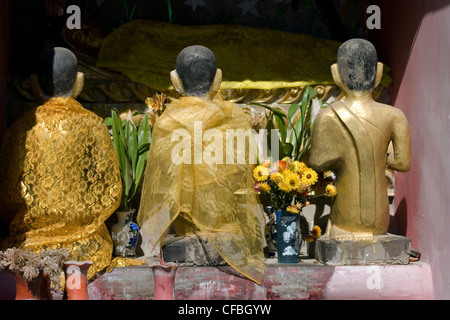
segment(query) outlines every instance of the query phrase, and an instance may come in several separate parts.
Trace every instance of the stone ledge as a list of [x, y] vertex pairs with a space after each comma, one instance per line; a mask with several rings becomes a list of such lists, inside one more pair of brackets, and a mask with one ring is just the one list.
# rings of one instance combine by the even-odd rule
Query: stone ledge
[[[415, 262], [408, 265], [374, 266], [329, 266], [323, 265], [314, 260], [305, 260], [300, 263], [282, 265], [273, 260], [268, 260], [266, 277], [262, 285], [258, 285], [235, 274], [230, 267], [219, 268], [209, 267], [182, 267], [178, 269], [175, 285], [175, 293], [177, 300], [238, 300], [242, 301], [263, 300], [400, 300], [433, 300], [433, 292], [431, 270], [428, 264], [421, 262]], [[147, 266], [114, 269], [112, 273], [100, 274], [88, 287], [90, 300], [153, 300], [153, 271]], [[0, 300], [15, 299], [14, 278], [9, 278], [7, 272], [0, 272]], [[61, 300], [63, 295], [59, 292], [54, 292], [54, 300]]]
[[[176, 300], [319, 300], [428, 300], [433, 298], [433, 291], [430, 267], [426, 263], [418, 262], [407, 265], [381, 266], [328, 266], [321, 264], [314, 260], [306, 260], [298, 264], [279, 264], [271, 259], [267, 264], [267, 273], [263, 284], [259, 285], [236, 275], [233, 269], [229, 267], [220, 268], [208, 267], [182, 267], [178, 270], [175, 286]], [[153, 275], [151, 269], [147, 267], [130, 267], [132, 268], [117, 269], [109, 274], [103, 274], [89, 285], [90, 300], [152, 300], [153, 294]]]

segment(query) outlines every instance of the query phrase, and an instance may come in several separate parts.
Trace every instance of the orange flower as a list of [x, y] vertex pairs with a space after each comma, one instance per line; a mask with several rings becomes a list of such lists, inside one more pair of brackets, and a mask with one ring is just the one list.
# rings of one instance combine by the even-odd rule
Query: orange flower
[[287, 163], [284, 161], [279, 161], [278, 164], [278, 169], [281, 173], [282, 172], [287, 169]]

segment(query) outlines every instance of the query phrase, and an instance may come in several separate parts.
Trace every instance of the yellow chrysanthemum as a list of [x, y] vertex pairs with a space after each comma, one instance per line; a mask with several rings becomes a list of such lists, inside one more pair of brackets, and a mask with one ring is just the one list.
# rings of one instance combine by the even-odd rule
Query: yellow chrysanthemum
[[292, 205], [288, 207], [287, 210], [288, 212], [296, 214], [299, 214], [300, 212], [297, 208], [296, 206]]
[[311, 243], [315, 241], [314, 237], [310, 235], [306, 235], [308, 236], [305, 236], [305, 241], [309, 243]]
[[262, 182], [267, 180], [269, 176], [269, 169], [262, 165], [260, 165], [255, 168], [253, 174], [256, 181]]
[[308, 168], [304, 162], [295, 161], [294, 163], [295, 167], [295, 172], [299, 173], [300, 174], [307, 170]]
[[283, 183], [278, 184], [278, 188], [279, 187], [281, 191], [288, 193], [292, 191], [292, 190], [285, 182], [281, 182]]
[[285, 183], [285, 184], [289, 186], [291, 190], [295, 190], [299, 188], [301, 186], [302, 182], [300, 178], [297, 174], [293, 173], [292, 173], [285, 175], [284, 179]]
[[286, 176], [295, 173], [288, 168], [286, 168], [283, 172], [282, 174], [286, 177]]
[[337, 194], [337, 188], [333, 185], [331, 184], [326, 187], [326, 195], [329, 197], [335, 197]]
[[322, 234], [322, 231], [320, 227], [318, 226], [314, 226], [311, 232], [312, 236], [316, 239], [320, 238]]
[[258, 185], [260, 190], [266, 192], [270, 192], [271, 190], [271, 188], [267, 182], [262, 182], [264, 183], [259, 183]]
[[311, 186], [312, 186], [317, 183], [318, 179], [318, 174], [312, 169], [308, 169], [302, 173], [302, 180], [304, 184]]
[[277, 173], [272, 174], [270, 177], [270, 179], [276, 183], [276, 184], [280, 184], [284, 183], [284, 179], [283, 175], [277, 172]]

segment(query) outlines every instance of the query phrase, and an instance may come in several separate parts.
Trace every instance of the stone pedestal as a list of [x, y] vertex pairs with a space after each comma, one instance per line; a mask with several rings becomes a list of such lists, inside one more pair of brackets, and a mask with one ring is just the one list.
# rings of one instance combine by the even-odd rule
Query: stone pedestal
[[324, 237], [316, 241], [315, 258], [323, 264], [340, 266], [341, 265], [406, 265], [410, 263], [411, 243], [410, 239], [398, 235], [386, 234], [388, 235], [376, 236], [373, 242], [338, 241]]
[[165, 242], [163, 249], [164, 258], [166, 262], [175, 262], [180, 263], [185, 266], [226, 266], [227, 264], [217, 252], [213, 245], [203, 237], [199, 237], [194, 235], [187, 237], [168, 237]]

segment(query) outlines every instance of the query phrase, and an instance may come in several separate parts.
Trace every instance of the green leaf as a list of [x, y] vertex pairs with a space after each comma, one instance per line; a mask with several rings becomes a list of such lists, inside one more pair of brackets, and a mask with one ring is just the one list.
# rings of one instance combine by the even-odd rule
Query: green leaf
[[146, 152], [142, 153], [139, 157], [136, 169], [136, 175], [133, 193], [130, 197], [134, 197], [137, 192], [138, 189], [143, 176], [146, 168], [146, 163], [147, 165], [149, 155], [149, 151], [147, 150]]
[[281, 138], [283, 143], [286, 143], [287, 135], [287, 129], [284, 121], [283, 118], [278, 116], [279, 115], [274, 115], [275, 117], [276, 122], [278, 126], [278, 128], [280, 132]]
[[266, 109], [273, 112], [274, 114], [275, 115], [276, 115], [283, 118], [287, 118], [287, 116], [281, 111], [277, 109], [271, 107], [267, 105], [260, 103], [254, 103], [252, 104], [257, 105]]
[[112, 117], [109, 117], [104, 119], [104, 124], [108, 127], [112, 127], [113, 123], [113, 121]]
[[145, 147], [150, 145], [151, 144], [152, 136], [151, 128], [149, 122], [149, 116], [147, 113], [144, 118], [139, 127], [138, 134], [138, 150], [140, 151]]
[[133, 122], [127, 121], [125, 132], [126, 142], [127, 140], [128, 152], [128, 156], [129, 160], [131, 163], [133, 175], [133, 179], [135, 179], [135, 173], [138, 157], [138, 151], [137, 130], [135, 125]]
[[292, 154], [294, 150], [294, 146], [290, 143], [285, 143], [281, 145], [283, 146], [282, 147], [283, 155], [281, 158], [288, 157], [292, 157]]
[[132, 21], [134, 17], [135, 12], [137, 8], [137, 4], [135, 4], [131, 12], [129, 17], [129, 21]]
[[290, 126], [292, 124], [292, 120], [295, 114], [296, 114], [300, 107], [298, 104], [295, 103], [291, 105], [288, 112], [288, 122]]
[[122, 138], [121, 137], [121, 128], [122, 128], [120, 119], [115, 111], [112, 111], [112, 120], [113, 142], [118, 158], [120, 170], [122, 171], [126, 168], [125, 159], [126, 155], [125, 154], [125, 150]]
[[173, 21], [173, 10], [171, 0], [168, 0], [168, 8], [169, 22], [172, 23]]

